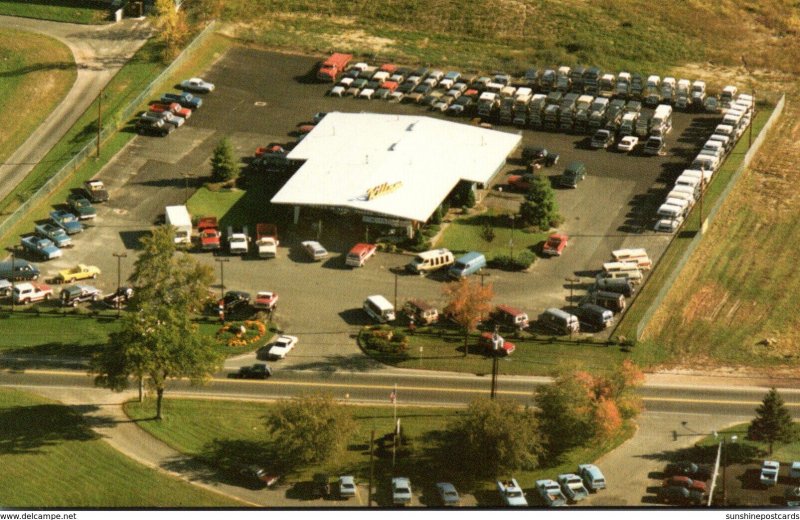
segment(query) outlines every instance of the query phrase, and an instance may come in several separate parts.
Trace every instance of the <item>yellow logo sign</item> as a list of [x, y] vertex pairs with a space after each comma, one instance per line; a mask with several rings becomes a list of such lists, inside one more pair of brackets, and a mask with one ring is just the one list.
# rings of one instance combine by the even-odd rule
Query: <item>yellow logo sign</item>
[[374, 187], [367, 190], [367, 200], [371, 200], [378, 197], [382, 195], [388, 194], [399, 189], [402, 185], [402, 181], [399, 181], [392, 184], [384, 183]]

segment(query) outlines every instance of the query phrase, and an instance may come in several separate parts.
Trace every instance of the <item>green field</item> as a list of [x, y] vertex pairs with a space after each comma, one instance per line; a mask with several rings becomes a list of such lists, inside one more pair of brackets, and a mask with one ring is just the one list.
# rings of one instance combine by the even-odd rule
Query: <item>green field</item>
[[0, 465], [4, 469], [0, 474], [0, 502], [4, 507], [29, 508], [51, 507], [72, 508], [155, 507], [234, 507], [242, 504], [213, 493], [204, 491], [185, 482], [145, 467], [120, 454], [103, 441], [100, 435], [91, 430], [82, 416], [70, 408], [31, 394], [11, 389], [1, 389], [0, 394]]
[[[499, 360], [499, 373], [507, 375], [526, 375], [551, 376], [562, 372], [566, 369], [583, 369], [596, 373], [614, 369], [632, 354], [622, 350], [620, 346], [578, 340], [571, 342], [566, 339], [556, 341], [548, 336], [534, 336], [524, 332], [516, 338], [514, 334], [503, 334], [504, 338], [515, 344], [516, 349], [512, 355]], [[433, 327], [418, 329], [416, 333], [408, 336], [409, 346], [406, 352], [399, 355], [385, 354], [365, 349], [367, 354], [384, 363], [402, 368], [463, 372], [486, 375], [491, 373], [493, 360], [478, 347], [477, 335], [471, 335], [468, 345], [469, 353], [465, 358], [463, 352], [463, 335], [454, 329]]]
[[77, 72], [72, 54], [68, 47], [57, 40], [40, 34], [6, 29], [0, 29], [0, 120], [0, 162], [4, 162], [28, 137], [45, 119], [62, 100], [74, 83]]
[[[270, 411], [271, 404], [247, 402], [166, 399], [164, 403], [165, 417], [162, 422], [140, 421], [138, 425], [179, 451], [195, 456], [219, 469], [218, 479], [234, 479], [234, 465], [245, 462], [281, 466], [280, 454], [271, 452], [263, 419]], [[493, 482], [472, 482], [469, 477], [462, 478], [447, 467], [447, 457], [437, 453], [438, 441], [447, 424], [463, 412], [457, 409], [427, 408], [399, 406], [396, 413], [406, 434], [411, 437], [413, 449], [411, 457], [398, 459], [396, 473], [410, 478], [415, 488], [429, 491], [433, 484], [442, 479], [451, 481], [461, 490], [475, 493], [481, 504], [496, 505], [496, 493]], [[323, 471], [332, 475], [353, 474], [361, 483], [369, 479], [369, 439], [371, 430], [376, 430], [376, 439], [393, 430], [393, 407], [351, 406], [352, 415], [358, 427], [350, 435], [349, 446], [342, 458], [320, 467], [294, 467], [283, 483], [309, 481], [315, 472]], [[572, 451], [546, 467], [530, 472], [520, 472], [514, 475], [523, 487], [531, 488], [537, 478], [551, 478], [560, 472], [573, 471], [578, 463], [593, 461], [631, 436], [634, 428], [628, 426], [619, 436], [607, 442]], [[376, 457], [375, 472], [380, 505], [388, 505], [385, 491], [392, 469], [390, 456]], [[153, 417], [154, 401], [132, 402], [126, 404], [126, 412], [134, 419]]]
[[[518, 221], [512, 232], [510, 217], [505, 215], [482, 214], [455, 219], [447, 225], [435, 247], [445, 247], [457, 254], [470, 251], [482, 251], [489, 260], [499, 255], [508, 255], [526, 250], [533, 251], [535, 246], [546, 239], [548, 233], [538, 232], [532, 232], [526, 229], [521, 229]], [[484, 234], [484, 228], [488, 225], [494, 233], [494, 238], [489, 241]]]
[[40, 0], [36, 1], [22, 0], [0, 0], [0, 15], [16, 16], [63, 22], [86, 24], [96, 24], [110, 21], [110, 11], [108, 2], [96, 0]]

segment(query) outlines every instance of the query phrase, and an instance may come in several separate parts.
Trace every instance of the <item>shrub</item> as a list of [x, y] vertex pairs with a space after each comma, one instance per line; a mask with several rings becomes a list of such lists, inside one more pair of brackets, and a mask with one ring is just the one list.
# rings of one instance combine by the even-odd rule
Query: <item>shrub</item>
[[407, 336], [403, 332], [395, 330], [390, 327], [385, 325], [381, 325], [364, 330], [362, 334], [362, 338], [366, 348], [387, 354], [397, 354], [405, 352], [408, 347], [408, 341]]
[[492, 242], [496, 236], [495, 232], [493, 228], [490, 223], [485, 223], [482, 228], [481, 235], [484, 240], [488, 242]]
[[535, 255], [528, 250], [524, 250], [512, 257], [509, 255], [498, 255], [488, 262], [490, 267], [510, 271], [520, 271], [528, 268], [535, 260]]
[[212, 176], [215, 181], [228, 181], [234, 178], [238, 172], [238, 163], [235, 157], [233, 146], [227, 137], [222, 139], [213, 151], [211, 160], [212, 170]]

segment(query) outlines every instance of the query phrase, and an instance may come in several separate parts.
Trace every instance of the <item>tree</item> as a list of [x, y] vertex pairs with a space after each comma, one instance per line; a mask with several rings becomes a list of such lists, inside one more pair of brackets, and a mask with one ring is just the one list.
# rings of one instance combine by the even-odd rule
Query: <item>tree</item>
[[559, 214], [557, 203], [555, 199], [554, 192], [547, 179], [543, 177], [535, 177], [532, 182], [524, 201], [521, 203], [519, 212], [521, 217], [527, 224], [535, 226], [543, 230], [549, 229], [558, 223], [561, 218]]
[[748, 439], [766, 442], [769, 444], [769, 454], [773, 454], [773, 443], [778, 442], [788, 443], [794, 441], [797, 437], [797, 432], [790, 414], [782, 398], [774, 387], [769, 390], [761, 404], [756, 410], [756, 416], [748, 427]]
[[469, 466], [464, 468], [472, 473], [477, 472], [483, 476], [493, 476], [518, 470], [531, 470], [536, 468], [544, 454], [544, 450], [538, 422], [535, 414], [530, 409], [510, 400], [480, 398], [471, 402], [465, 414], [449, 425], [447, 435], [448, 445], [445, 451], [450, 466], [454, 460]]
[[156, 14], [154, 24], [157, 30], [158, 37], [164, 45], [163, 52], [163, 57], [165, 61], [169, 61], [178, 55], [189, 35], [189, 29], [184, 10], [176, 10], [174, 0], [156, 0], [155, 5], [155, 10]]
[[266, 425], [278, 452], [284, 460], [303, 464], [324, 462], [340, 454], [344, 449], [356, 425], [346, 407], [336, 402], [331, 396], [318, 394], [278, 402], [274, 411], [267, 417]]
[[468, 343], [469, 333], [476, 330], [477, 326], [483, 315], [491, 311], [491, 300], [493, 296], [493, 290], [491, 284], [484, 287], [478, 281], [470, 281], [466, 277], [458, 281], [445, 284], [443, 292], [448, 302], [444, 309], [444, 313], [464, 330], [464, 356], [468, 355]]
[[212, 175], [215, 180], [220, 181], [227, 181], [232, 179], [238, 174], [238, 162], [235, 157], [234, 149], [229, 139], [225, 136], [213, 150], [211, 161], [212, 167]]
[[186, 253], [176, 253], [172, 226], [160, 226], [149, 236], [141, 240], [142, 250], [135, 264], [134, 272], [130, 278], [134, 292], [120, 330], [110, 335], [108, 348], [96, 354], [92, 361], [91, 370], [96, 374], [95, 384], [120, 392], [129, 386], [129, 377], [146, 378], [157, 394], [156, 419], [162, 419], [162, 399], [169, 380], [177, 378], [189, 378], [194, 385], [208, 379], [221, 363], [221, 356], [200, 333], [191, 318], [208, 296], [208, 287], [213, 279], [211, 267], [201, 265]]

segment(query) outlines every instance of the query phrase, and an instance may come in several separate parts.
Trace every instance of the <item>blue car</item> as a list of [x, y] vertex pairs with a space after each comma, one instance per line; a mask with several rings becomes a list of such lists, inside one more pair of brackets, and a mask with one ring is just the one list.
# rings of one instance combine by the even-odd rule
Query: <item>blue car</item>
[[188, 92], [183, 92], [181, 93], [167, 93], [163, 94], [160, 100], [163, 103], [168, 104], [177, 102], [183, 107], [194, 109], [196, 109], [202, 106], [202, 99]]
[[50, 217], [53, 223], [60, 227], [69, 235], [78, 233], [82, 231], [83, 227], [75, 215], [65, 210], [55, 210], [50, 213]]
[[45, 223], [35, 225], [35, 231], [38, 236], [49, 239], [58, 247], [61, 248], [72, 246], [72, 240], [61, 227], [59, 227], [51, 223]]
[[32, 254], [45, 260], [48, 260], [61, 257], [62, 256], [62, 252], [50, 239], [37, 236], [31, 236], [23, 237], [21, 241], [22, 248]]

